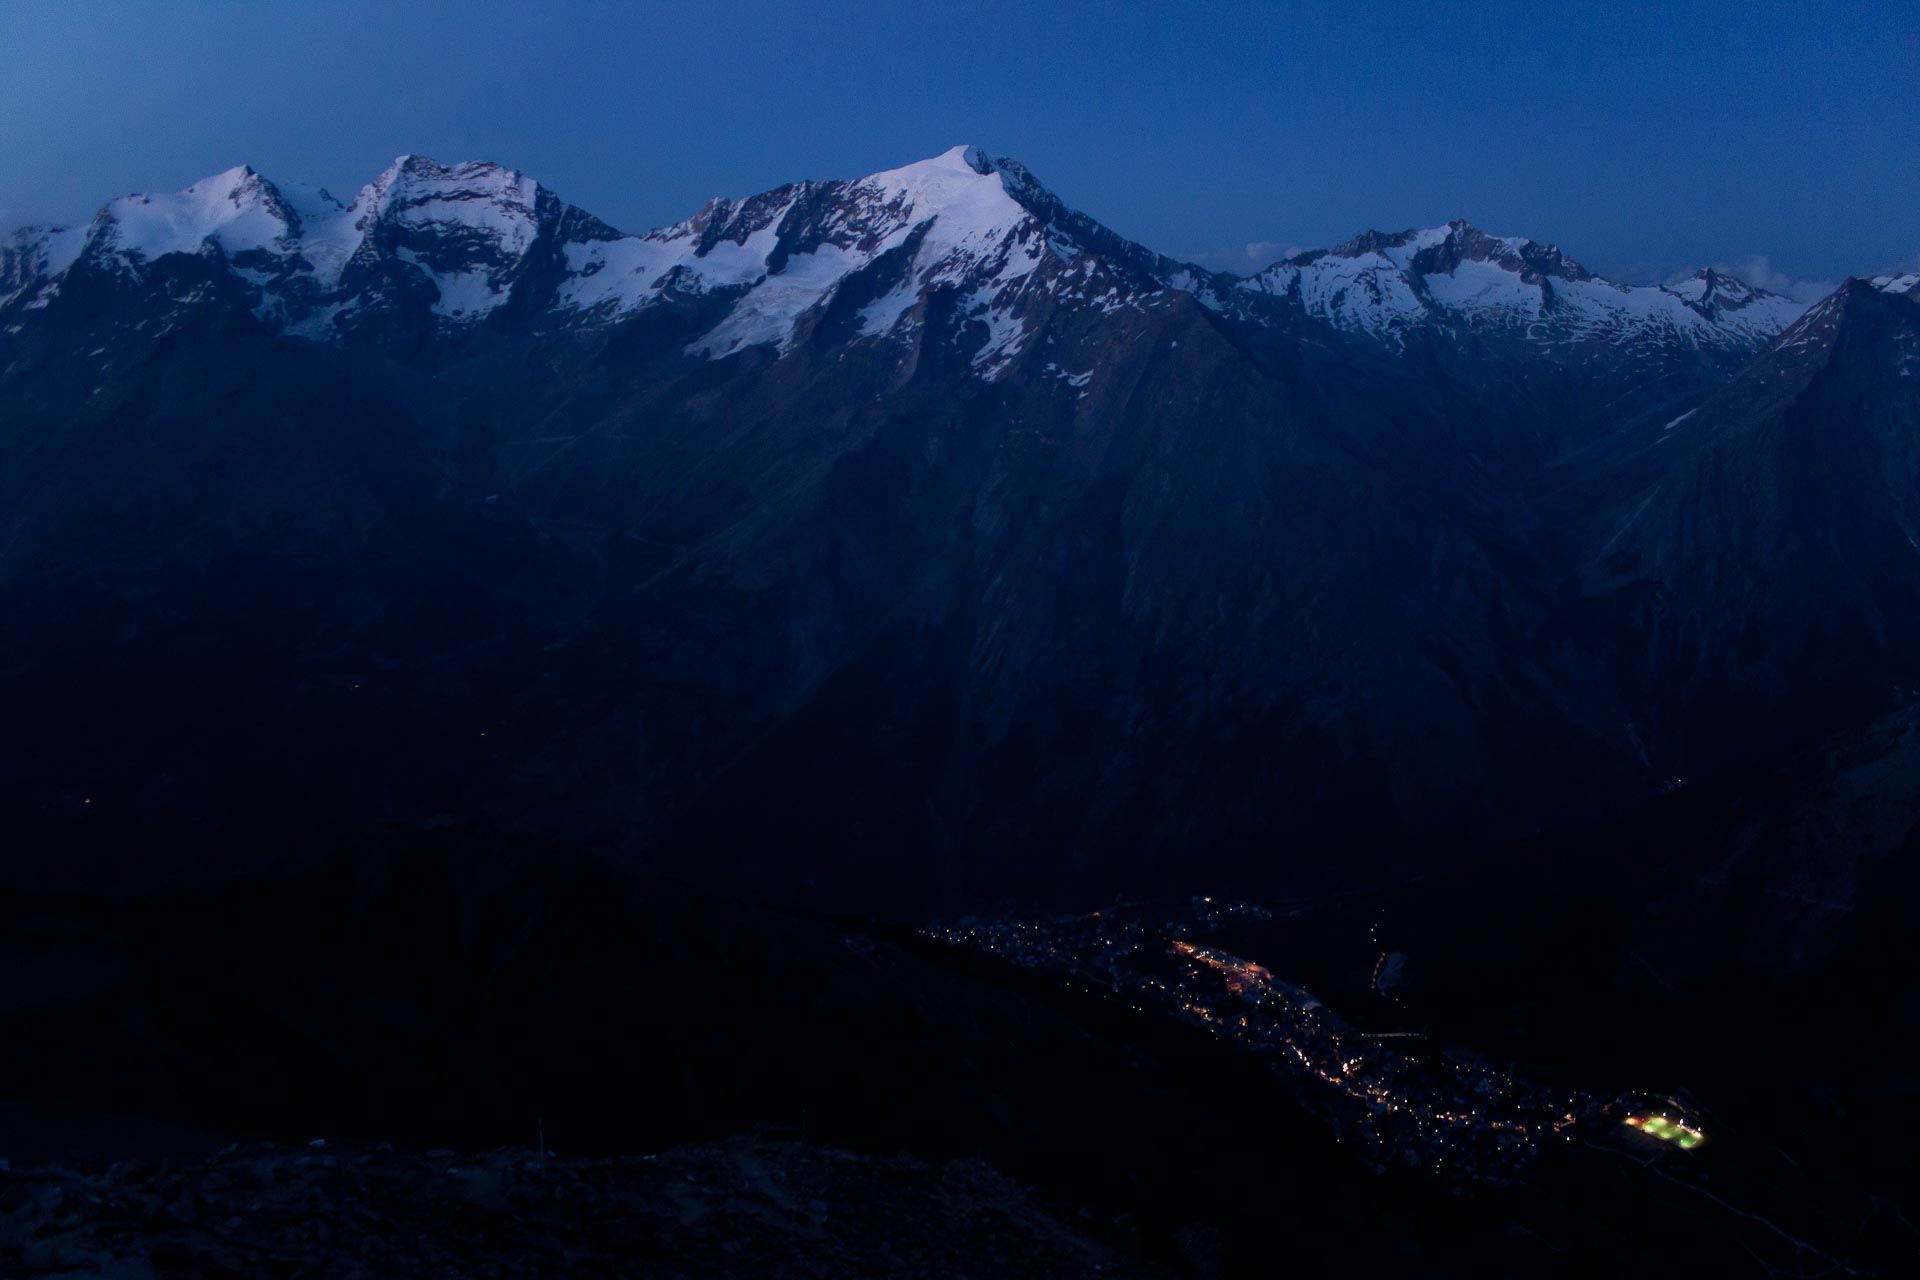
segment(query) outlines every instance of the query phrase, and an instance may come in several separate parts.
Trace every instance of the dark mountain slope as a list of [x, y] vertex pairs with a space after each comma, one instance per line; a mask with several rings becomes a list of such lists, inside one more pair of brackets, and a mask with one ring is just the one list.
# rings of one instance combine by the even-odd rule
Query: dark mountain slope
[[[1272, 884], [1364, 876], [1446, 849], [1630, 804], [1659, 787], [1689, 715], [1691, 638], [1613, 675], [1646, 588], [1568, 594], [1565, 575], [1645, 476], [1600, 468], [1576, 509], [1540, 516], [1543, 467], [1632, 435], [1756, 342], [1779, 307], [1708, 279], [1692, 290], [1625, 290], [1540, 247], [1458, 227], [1365, 240], [1244, 288], [1137, 247], [1060, 203], [1020, 165], [962, 149], [855, 182], [796, 183], [643, 236], [622, 236], [509, 169], [404, 158], [347, 204], [236, 170], [178, 195], [114, 201], [87, 232], [17, 240], [0, 309], [1, 494], [12, 514], [0, 564], [10, 618], [0, 665], [27, 727], [0, 771], [40, 842], [109, 857], [147, 838], [196, 850], [148, 861], [157, 870], [233, 858], [261, 823], [292, 817], [319, 848], [372, 822], [469, 813], [641, 855], [913, 898], [948, 887], [1040, 890], [1218, 873]], [[1326, 272], [1366, 275], [1327, 303]]]
[[1594, 581], [1631, 608], [1633, 649], [1619, 665], [1644, 684], [1661, 717], [1647, 732], [1656, 753], [1681, 775], [1728, 760], [1742, 748], [1774, 746], [1874, 714], [1920, 677], [1920, 542], [1920, 306], [1910, 297], [1856, 279], [1817, 306], [1711, 400], [1672, 424], [1658, 481], [1595, 555]]

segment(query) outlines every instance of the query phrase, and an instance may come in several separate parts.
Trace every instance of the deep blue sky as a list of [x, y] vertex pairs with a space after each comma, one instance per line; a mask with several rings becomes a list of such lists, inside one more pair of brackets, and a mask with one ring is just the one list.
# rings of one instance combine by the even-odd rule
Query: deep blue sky
[[812, 3], [640, 4], [232, 3], [0, 0], [0, 218], [75, 220], [127, 190], [172, 189], [244, 160], [272, 176], [320, 181], [345, 198], [400, 152], [509, 162], [616, 225], [636, 230], [684, 217], [712, 194], [745, 194], [796, 178], [856, 176], [970, 142], [1023, 159], [1066, 200], [1158, 250], [1245, 269], [1285, 247], [1332, 243], [1366, 227], [1401, 228], [1465, 215], [1488, 230], [1554, 240], [1598, 270], [1635, 279], [1766, 255], [1778, 273], [1813, 281], [1920, 260], [1920, 17], [1911, 1], [1880, 4], [1322, 4]]

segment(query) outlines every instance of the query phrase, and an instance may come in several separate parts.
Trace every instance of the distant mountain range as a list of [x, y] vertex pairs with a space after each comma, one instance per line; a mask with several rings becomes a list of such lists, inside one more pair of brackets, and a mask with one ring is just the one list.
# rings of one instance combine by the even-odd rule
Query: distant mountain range
[[623, 235], [517, 172], [484, 162], [448, 166], [405, 155], [344, 205], [324, 189], [276, 184], [243, 165], [175, 194], [128, 196], [106, 205], [88, 228], [20, 230], [6, 247], [4, 303], [44, 306], [73, 267], [136, 276], [167, 255], [218, 252], [253, 292], [255, 318], [278, 331], [308, 338], [348, 340], [382, 310], [422, 307], [450, 327], [478, 323], [514, 299], [563, 323], [607, 323], [668, 299], [739, 292], [726, 316], [693, 349], [716, 359], [761, 342], [789, 345], [803, 316], [829, 298], [891, 278], [893, 285], [858, 309], [861, 335], [882, 338], [900, 327], [927, 285], [961, 289], [996, 337], [982, 364], [1016, 353], [1024, 330], [1013, 318], [1022, 296], [1087, 286], [1071, 268], [1084, 251], [1140, 294], [1182, 289], [1218, 311], [1280, 323], [1302, 313], [1403, 348], [1411, 331], [1469, 325], [1516, 329], [1540, 344], [1603, 340], [1746, 350], [1780, 332], [1803, 308], [1709, 270], [1676, 287], [1627, 287], [1596, 277], [1554, 247], [1515, 237], [1490, 237], [1464, 222], [1390, 235], [1370, 231], [1333, 250], [1299, 253], [1243, 281], [1173, 261], [1129, 242], [1062, 204], [1018, 162], [959, 146], [933, 159], [852, 182], [796, 183], [743, 201], [715, 200], [687, 221], [644, 235]]
[[[1920, 304], [1914, 276], [1851, 280], [1810, 309], [1708, 270], [1677, 286], [1621, 286], [1553, 247], [1467, 225], [1362, 236], [1237, 279], [1163, 257], [1062, 204], [1022, 165], [963, 146], [898, 170], [713, 202], [675, 226], [628, 236], [505, 167], [403, 157], [347, 202], [238, 167], [178, 193], [113, 200], [83, 229], [22, 231], [0, 248], [0, 678], [16, 715], [0, 786], [63, 873], [136, 861], [144, 873], [257, 858], [263, 821], [311, 849], [371, 824], [483, 819], [663, 861], [855, 886], [878, 899], [1215, 877], [1274, 884], [1345, 881], [1636, 807], [1698, 777], [1741, 769], [1888, 715], [1920, 681]], [[138, 859], [143, 840], [193, 856]]]

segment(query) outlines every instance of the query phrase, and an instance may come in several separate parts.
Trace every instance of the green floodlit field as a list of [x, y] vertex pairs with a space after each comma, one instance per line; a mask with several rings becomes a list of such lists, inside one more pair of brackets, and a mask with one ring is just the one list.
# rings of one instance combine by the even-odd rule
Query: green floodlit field
[[1625, 1123], [1651, 1136], [1689, 1150], [1704, 1142], [1704, 1135], [1696, 1129], [1662, 1115], [1629, 1117]]

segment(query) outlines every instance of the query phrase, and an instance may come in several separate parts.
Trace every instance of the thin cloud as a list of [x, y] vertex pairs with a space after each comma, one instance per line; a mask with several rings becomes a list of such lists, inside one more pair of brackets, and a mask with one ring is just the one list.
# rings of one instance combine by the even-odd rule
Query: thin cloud
[[1719, 265], [1716, 269], [1754, 286], [1799, 302], [1810, 303], [1818, 300], [1833, 292], [1840, 285], [1838, 280], [1809, 280], [1792, 277], [1775, 269], [1766, 255], [1754, 255], [1741, 264]]
[[1254, 274], [1302, 250], [1301, 246], [1279, 241], [1255, 241], [1234, 247], [1211, 249], [1191, 252], [1185, 255], [1185, 259], [1212, 270], [1242, 276]]
[[42, 217], [38, 217], [27, 211], [12, 207], [0, 206], [0, 240], [8, 238], [23, 230], [70, 224], [53, 223]]
[[1303, 251], [1302, 247], [1288, 243], [1272, 241], [1249, 242], [1244, 248], [1245, 260], [1252, 265], [1252, 269], [1260, 269]]

